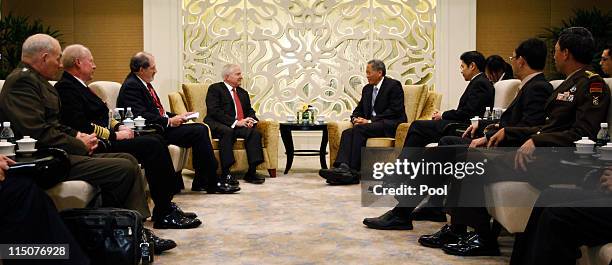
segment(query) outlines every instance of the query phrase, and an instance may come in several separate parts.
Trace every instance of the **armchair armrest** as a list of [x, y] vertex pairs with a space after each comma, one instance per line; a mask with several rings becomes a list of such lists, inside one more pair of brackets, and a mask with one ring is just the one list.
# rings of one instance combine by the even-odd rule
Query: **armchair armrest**
[[339, 149], [340, 141], [341, 136], [343, 131], [354, 126], [352, 124], [350, 121], [337, 121], [335, 122], [329, 122], [327, 126], [328, 133], [329, 153], [330, 154], [329, 159], [330, 163], [330, 167], [332, 167], [337, 155]]
[[262, 135], [264, 145], [267, 151], [269, 160], [269, 169], [276, 169], [278, 165], [278, 152], [279, 130], [279, 122], [273, 120], [268, 119], [264, 120], [260, 120], [256, 128]]
[[411, 122], [407, 122], [407, 123], [400, 123], [396, 129], [395, 142], [395, 149], [399, 149], [403, 148], [404, 143], [408, 133], [409, 127], [410, 129]]

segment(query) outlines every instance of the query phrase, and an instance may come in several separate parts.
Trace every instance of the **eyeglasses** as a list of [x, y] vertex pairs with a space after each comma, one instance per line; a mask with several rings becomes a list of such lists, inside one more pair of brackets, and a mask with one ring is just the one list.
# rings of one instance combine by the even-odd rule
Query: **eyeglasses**
[[604, 62], [608, 61], [609, 59], [610, 61], [610, 57], [601, 57], [601, 61]]

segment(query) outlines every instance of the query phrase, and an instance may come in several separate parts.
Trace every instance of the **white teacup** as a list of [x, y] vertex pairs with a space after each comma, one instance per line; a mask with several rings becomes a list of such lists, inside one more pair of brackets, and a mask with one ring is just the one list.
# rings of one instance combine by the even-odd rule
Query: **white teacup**
[[295, 122], [296, 120], [296, 116], [294, 115], [287, 115], [286, 118], [287, 122]]
[[600, 150], [601, 151], [600, 154], [601, 154], [600, 159], [605, 160], [612, 160], [612, 143], [607, 143], [607, 145], [601, 147]]
[[124, 120], [123, 123], [125, 126], [131, 129], [135, 128], [135, 124], [133, 119], [128, 118]]
[[574, 142], [576, 147], [576, 152], [585, 154], [588, 153], [593, 153], [594, 151], [595, 142], [591, 140], [587, 137], [582, 137], [582, 139]]
[[16, 141], [18, 145], [18, 149], [21, 151], [34, 151], [35, 149], [35, 144], [37, 141], [29, 136], [25, 136], [21, 139]]
[[4, 139], [2, 140], [0, 140], [0, 154], [4, 155], [9, 156], [15, 155], [15, 148], [14, 150], [15, 144], [11, 143]]
[[146, 119], [142, 118], [144, 117], [139, 116], [138, 117], [134, 119], [135, 126], [140, 128], [145, 127], [145, 123]]
[[480, 118], [478, 117], [480, 116], [476, 116], [470, 119], [472, 127], [477, 128], [479, 123]]
[[323, 115], [318, 115], [316, 119], [317, 121], [317, 122], [321, 123], [325, 122], [325, 116]]

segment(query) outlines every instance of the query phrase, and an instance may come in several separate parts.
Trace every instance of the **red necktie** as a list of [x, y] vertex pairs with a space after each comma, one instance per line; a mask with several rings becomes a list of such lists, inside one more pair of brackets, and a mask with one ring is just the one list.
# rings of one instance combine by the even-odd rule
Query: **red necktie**
[[234, 102], [236, 107], [237, 113], [237, 120], [239, 121], [245, 118], [244, 117], [242, 106], [237, 94], [236, 89], [237, 88], [233, 88], [232, 90]]
[[155, 104], [158, 109], [159, 113], [161, 116], [165, 116], [165, 112], [163, 107], [156, 94], [155, 91], [150, 83], [147, 83], [147, 87], [153, 99]]

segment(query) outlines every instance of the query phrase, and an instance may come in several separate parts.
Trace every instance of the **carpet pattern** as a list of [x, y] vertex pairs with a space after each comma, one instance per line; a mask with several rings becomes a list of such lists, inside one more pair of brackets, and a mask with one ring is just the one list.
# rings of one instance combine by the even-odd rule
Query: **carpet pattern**
[[[317, 175], [318, 157], [308, 158], [298, 158], [289, 174], [283, 175], [281, 169], [276, 179], [268, 178], [263, 186], [241, 182], [242, 191], [238, 194], [226, 195], [212, 195], [188, 192], [175, 196], [174, 201], [185, 210], [197, 212], [204, 223], [200, 228], [185, 230], [154, 230], [159, 236], [176, 240], [178, 247], [157, 257], [154, 264], [430, 264], [477, 264], [481, 265], [508, 264], [512, 241], [510, 237], [501, 237], [502, 257], [457, 257], [445, 255], [441, 250], [422, 247], [417, 242], [419, 235], [436, 232], [443, 224], [430, 222], [414, 222], [416, 228], [412, 231], [381, 231], [364, 228], [362, 218], [378, 216], [389, 209], [360, 207], [360, 185], [342, 186], [329, 186]], [[187, 187], [191, 186], [191, 178], [185, 177]]]

